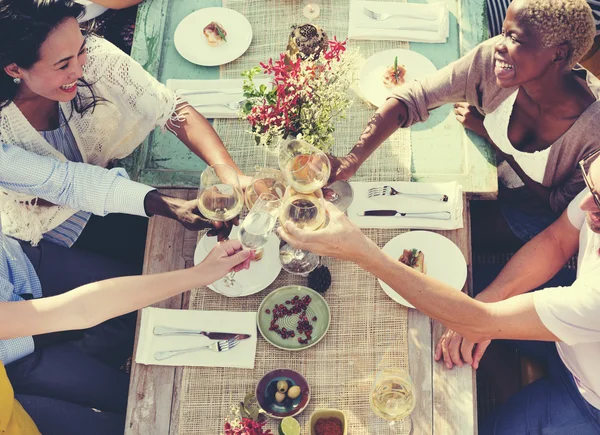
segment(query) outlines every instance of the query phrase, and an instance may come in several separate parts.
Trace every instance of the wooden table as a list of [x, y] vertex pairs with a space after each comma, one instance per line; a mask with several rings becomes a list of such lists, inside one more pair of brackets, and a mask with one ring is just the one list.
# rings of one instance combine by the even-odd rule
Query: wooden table
[[[415, 310], [410, 310], [408, 319], [409, 369], [417, 390], [418, 397], [417, 406], [413, 414], [415, 434], [460, 435], [476, 434], [476, 406], [475, 373], [470, 367], [450, 370], [433, 360], [433, 350], [443, 330], [443, 326]], [[125, 433], [140, 435], [178, 435], [179, 413], [179, 396], [183, 367], [146, 366], [133, 363]], [[155, 217], [150, 220], [143, 273], [158, 273], [192, 266], [197, 233], [186, 230], [175, 221], [160, 217]], [[457, 244], [467, 259], [468, 269], [467, 283], [463, 291], [470, 291], [471, 281], [471, 259], [468, 204], [465, 200], [465, 225], [463, 229], [454, 231], [438, 231]], [[189, 301], [189, 292], [154, 305], [161, 308], [187, 309]], [[184, 189], [170, 189], [163, 192], [182, 198], [194, 198], [196, 191]], [[422, 355], [430, 355], [426, 361], [422, 360]]]
[[[476, 434], [476, 403], [474, 371], [468, 367], [448, 371], [444, 366], [433, 361], [433, 348], [444, 328], [415, 310], [411, 310], [408, 318], [409, 352], [409, 368], [418, 392], [418, 403], [413, 415], [416, 435]], [[436, 181], [459, 180], [469, 198], [493, 199], [497, 192], [497, 181], [493, 155], [487, 144], [458, 125], [449, 106], [444, 106], [433, 113], [428, 122], [411, 130], [415, 181]], [[200, 7], [221, 6], [220, 0], [147, 0], [140, 6], [132, 55], [151, 73], [164, 82], [169, 78], [218, 78], [218, 69], [194, 66], [179, 57], [173, 45], [173, 33], [181, 18]], [[138, 365], [133, 363], [125, 434], [146, 435], [176, 435], [179, 427], [179, 397], [183, 368]], [[126, 166], [136, 179], [157, 186], [197, 186], [198, 160], [189, 158], [189, 153], [172, 136], [154, 132]], [[451, 12], [451, 29], [448, 44], [411, 44], [411, 49], [426, 55], [440, 68], [459, 57], [486, 37], [485, 0], [445, 0]], [[144, 268], [144, 273], [157, 273], [191, 266], [197, 235], [173, 221], [155, 217], [150, 221]], [[465, 202], [465, 227], [461, 230], [440, 232], [458, 245], [467, 260], [469, 274], [464, 291], [471, 291], [471, 259], [468, 202]], [[186, 309], [189, 303], [189, 292], [154, 305], [163, 308]], [[173, 189], [164, 191], [174, 196], [192, 198], [196, 192], [184, 189]], [[416, 358], [419, 354], [431, 355], [426, 361]]]

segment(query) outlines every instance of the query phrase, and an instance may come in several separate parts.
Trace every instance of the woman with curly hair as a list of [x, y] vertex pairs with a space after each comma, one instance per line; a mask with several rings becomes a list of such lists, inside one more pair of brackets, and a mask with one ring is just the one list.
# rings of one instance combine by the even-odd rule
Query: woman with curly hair
[[424, 79], [402, 87], [380, 108], [349, 154], [342, 158], [332, 158], [338, 178], [349, 178], [377, 147], [398, 128], [405, 128], [427, 119], [431, 110], [444, 104], [466, 101], [454, 105], [457, 119], [493, 144], [498, 154], [499, 200], [494, 202], [471, 202], [474, 248], [497, 246], [520, 246], [554, 221], [585, 185], [577, 164], [583, 157], [598, 147], [600, 108], [600, 81], [577, 63], [592, 45], [595, 34], [595, 24], [591, 9], [585, 0], [514, 0], [508, 9], [501, 35], [484, 42], [462, 58]]

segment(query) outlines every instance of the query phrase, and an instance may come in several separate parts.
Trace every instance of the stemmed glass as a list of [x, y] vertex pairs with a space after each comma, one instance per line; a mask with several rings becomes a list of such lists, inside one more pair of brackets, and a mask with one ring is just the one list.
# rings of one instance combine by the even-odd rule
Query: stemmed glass
[[310, 20], [313, 19], [317, 18], [320, 14], [320, 8], [319, 4], [317, 4], [315, 0], [304, 0], [305, 5], [302, 11], [304, 16], [305, 17]]
[[408, 417], [414, 409], [416, 403], [413, 383], [409, 374], [404, 370], [397, 368], [385, 368], [377, 374], [372, 386], [370, 394], [370, 401], [371, 407], [375, 414], [389, 422], [389, 425], [393, 427], [396, 422]]
[[279, 198], [283, 198], [287, 185], [284, 177], [280, 170], [268, 168], [263, 168], [258, 170], [252, 179], [250, 185], [246, 188], [245, 195], [246, 205], [249, 210], [251, 209], [259, 195], [263, 193], [269, 193]]
[[[240, 186], [237, 174], [234, 169], [222, 163], [207, 167], [202, 173], [200, 179], [200, 186], [198, 192], [198, 207], [200, 212], [207, 218], [214, 221], [226, 222], [238, 216], [242, 210], [244, 204], [242, 190]], [[242, 293], [242, 288], [240, 284], [226, 276], [221, 283], [217, 282], [213, 284], [217, 291], [228, 296], [236, 296]], [[209, 251], [211, 247], [207, 243], [208, 237], [205, 237], [205, 243], [204, 247]]]

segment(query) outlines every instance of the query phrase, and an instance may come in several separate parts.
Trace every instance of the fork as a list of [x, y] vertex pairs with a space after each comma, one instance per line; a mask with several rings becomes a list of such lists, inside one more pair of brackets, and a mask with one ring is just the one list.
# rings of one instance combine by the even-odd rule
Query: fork
[[232, 110], [236, 110], [240, 109], [242, 105], [242, 101], [237, 101], [239, 102], [218, 103], [206, 103], [194, 104], [193, 107], [218, 106], [224, 106]]
[[177, 350], [156, 352], [154, 355], [154, 360], [163, 360], [171, 357], [176, 356], [187, 353], [194, 352], [205, 349], [209, 349], [215, 352], [224, 352], [230, 350], [234, 347], [239, 343], [239, 339], [236, 337], [228, 340], [224, 340], [218, 341], [206, 346], [197, 347]]
[[364, 7], [364, 14], [370, 18], [377, 21], [384, 21], [392, 17], [397, 16], [401, 16], [409, 18], [413, 18], [434, 21], [438, 19], [437, 14], [427, 12], [423, 12], [419, 14], [411, 13], [410, 11], [406, 11], [401, 14], [391, 14], [384, 12], [379, 12], [372, 10], [365, 6]]
[[389, 196], [402, 195], [421, 198], [441, 202], [448, 202], [448, 196], [444, 194], [432, 194], [410, 193], [401, 192], [397, 190], [390, 186], [385, 185], [383, 186], [373, 187], [368, 190], [368, 196], [369, 198], [377, 196]]

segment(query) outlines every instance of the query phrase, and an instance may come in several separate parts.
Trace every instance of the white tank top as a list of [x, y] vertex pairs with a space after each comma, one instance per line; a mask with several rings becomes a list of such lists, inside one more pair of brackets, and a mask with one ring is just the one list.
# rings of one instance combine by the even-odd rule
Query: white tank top
[[[498, 106], [496, 110], [486, 115], [484, 121], [484, 126], [489, 136], [496, 146], [504, 153], [513, 156], [516, 162], [531, 179], [541, 184], [543, 180], [551, 147], [538, 151], [532, 153], [520, 151], [513, 147], [508, 137], [508, 128], [515, 101], [518, 94], [518, 89]], [[515, 188], [522, 187], [524, 183], [517, 174], [507, 162], [503, 161], [498, 166], [497, 170], [499, 179], [502, 184], [509, 188]]]

